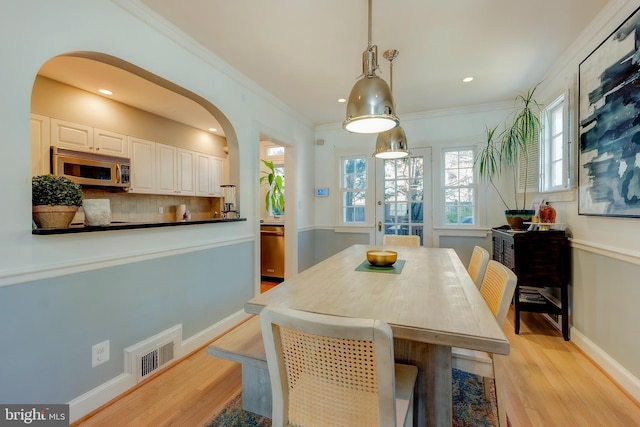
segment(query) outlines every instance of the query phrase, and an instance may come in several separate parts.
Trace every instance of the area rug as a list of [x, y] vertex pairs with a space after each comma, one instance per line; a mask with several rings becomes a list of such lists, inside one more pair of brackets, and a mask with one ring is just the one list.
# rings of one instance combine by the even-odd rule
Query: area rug
[[[498, 425], [498, 418], [494, 384], [491, 380], [492, 401], [486, 401], [483, 384], [480, 377], [454, 369], [452, 375], [453, 427], [486, 427]], [[241, 394], [237, 394], [206, 427], [271, 427], [271, 420], [242, 409]]]

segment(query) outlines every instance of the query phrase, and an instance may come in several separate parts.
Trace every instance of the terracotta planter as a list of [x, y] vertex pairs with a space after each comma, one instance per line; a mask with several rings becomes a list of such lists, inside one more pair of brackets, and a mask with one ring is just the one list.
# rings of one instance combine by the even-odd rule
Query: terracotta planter
[[67, 228], [73, 219], [79, 207], [77, 206], [56, 206], [43, 205], [39, 206], [32, 206], [32, 213], [33, 219], [37, 226], [44, 229], [57, 228]]
[[526, 230], [529, 226], [523, 222], [530, 222], [535, 214], [535, 210], [505, 210], [505, 216], [508, 223], [512, 230]]

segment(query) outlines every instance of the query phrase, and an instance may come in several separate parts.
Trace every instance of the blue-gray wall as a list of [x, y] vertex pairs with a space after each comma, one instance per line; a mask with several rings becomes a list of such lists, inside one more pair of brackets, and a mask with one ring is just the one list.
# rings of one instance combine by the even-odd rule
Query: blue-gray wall
[[[180, 323], [183, 327], [183, 340], [205, 329], [233, 313], [243, 309], [243, 303], [254, 295], [254, 242], [246, 242], [233, 245], [172, 256], [0, 288], [0, 334], [2, 341], [0, 380], [0, 403], [66, 403], [124, 372], [123, 349]], [[91, 346], [110, 339], [110, 360], [95, 368], [91, 368]]]

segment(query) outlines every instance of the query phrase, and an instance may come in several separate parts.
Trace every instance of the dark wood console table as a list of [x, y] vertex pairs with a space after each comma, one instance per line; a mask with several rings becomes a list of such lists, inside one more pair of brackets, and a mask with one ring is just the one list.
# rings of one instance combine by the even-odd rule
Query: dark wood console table
[[[564, 231], [553, 230], [543, 231], [514, 231], [502, 228], [492, 229], [493, 259], [510, 268], [517, 275], [518, 279], [513, 301], [515, 312], [515, 333], [519, 334], [520, 322], [520, 312], [534, 312], [561, 315], [562, 319], [562, 333], [565, 340], [569, 341], [568, 290], [568, 285], [570, 277], [570, 253], [568, 241]], [[560, 301], [544, 288], [560, 288]]]

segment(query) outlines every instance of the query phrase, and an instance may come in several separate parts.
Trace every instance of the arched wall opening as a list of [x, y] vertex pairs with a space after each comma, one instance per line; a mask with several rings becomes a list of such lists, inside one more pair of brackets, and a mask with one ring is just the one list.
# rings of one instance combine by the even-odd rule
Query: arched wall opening
[[[221, 184], [233, 184], [239, 187], [239, 151], [236, 133], [226, 115], [212, 103], [203, 97], [172, 82], [126, 61], [104, 53], [83, 51], [66, 53], [52, 58], [43, 64], [34, 82], [32, 92], [31, 113], [43, 111], [46, 116], [58, 119], [65, 117], [66, 102], [85, 103], [74, 107], [89, 122], [97, 122], [96, 127], [118, 131], [129, 130], [123, 133], [140, 137], [141, 133], [151, 140], [189, 150], [200, 151], [223, 158], [226, 164]], [[34, 143], [34, 129], [32, 116], [32, 151], [34, 175], [50, 172], [48, 148], [52, 141], [37, 148]], [[108, 113], [101, 115], [100, 101], [114, 105], [118, 103], [130, 108], [110, 118]], [[118, 97], [111, 98], [97, 93], [98, 88], [113, 85], [116, 80], [124, 83]], [[85, 97], [57, 97], [62, 91], [58, 88], [67, 86], [76, 89], [76, 93], [87, 92]], [[215, 133], [206, 127], [205, 122], [213, 122], [218, 129]], [[41, 93], [51, 94], [50, 88], [57, 84], [58, 89], [54, 96], [41, 95]], [[156, 119], [145, 126], [140, 124], [152, 116]], [[39, 157], [41, 165], [37, 165]], [[49, 92], [42, 89], [49, 88]]]

